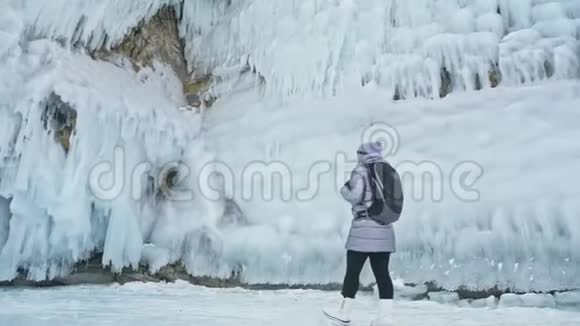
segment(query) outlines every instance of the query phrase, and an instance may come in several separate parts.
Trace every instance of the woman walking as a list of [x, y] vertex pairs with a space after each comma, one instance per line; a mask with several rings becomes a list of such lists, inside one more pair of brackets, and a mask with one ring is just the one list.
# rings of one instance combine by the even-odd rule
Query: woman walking
[[351, 310], [352, 304], [359, 287], [359, 277], [366, 260], [369, 259], [379, 292], [379, 304], [377, 317], [371, 322], [372, 326], [393, 325], [393, 298], [394, 294], [393, 285], [389, 272], [389, 264], [391, 253], [395, 252], [395, 235], [392, 223], [399, 218], [402, 206], [402, 196], [399, 177], [395, 170], [383, 160], [382, 149], [382, 143], [375, 143], [361, 144], [357, 151], [358, 164], [351, 174], [350, 178], [341, 190], [342, 197], [352, 205], [352, 212], [354, 217], [346, 245], [347, 255], [347, 266], [339, 306], [332, 309], [323, 309], [326, 317], [343, 325], [350, 324]]

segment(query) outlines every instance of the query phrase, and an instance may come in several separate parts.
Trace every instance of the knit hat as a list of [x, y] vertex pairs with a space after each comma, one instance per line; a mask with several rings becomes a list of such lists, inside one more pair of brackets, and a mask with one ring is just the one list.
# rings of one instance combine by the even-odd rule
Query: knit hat
[[373, 155], [371, 154], [381, 155], [384, 148], [383, 144], [380, 142], [376, 141], [374, 142], [370, 142], [361, 144], [357, 150], [357, 154], [364, 155]]

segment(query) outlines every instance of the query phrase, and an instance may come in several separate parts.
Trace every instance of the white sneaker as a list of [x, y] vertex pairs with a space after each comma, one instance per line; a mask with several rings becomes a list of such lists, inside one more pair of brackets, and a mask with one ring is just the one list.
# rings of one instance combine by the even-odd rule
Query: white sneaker
[[337, 310], [335, 307], [330, 308], [324, 308], [323, 311], [325, 317], [333, 321], [342, 325], [349, 325], [351, 321], [352, 301], [354, 300], [350, 298], [341, 298], [340, 305]]
[[371, 326], [394, 326], [393, 311], [393, 300], [389, 300], [383, 299], [384, 300], [379, 300], [379, 304], [377, 317], [371, 322]]

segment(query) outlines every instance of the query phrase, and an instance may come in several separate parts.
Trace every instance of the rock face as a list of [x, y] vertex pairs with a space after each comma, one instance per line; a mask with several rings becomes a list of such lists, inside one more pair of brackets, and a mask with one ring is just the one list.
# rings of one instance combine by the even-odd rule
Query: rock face
[[214, 96], [210, 92], [210, 88], [213, 82], [213, 78], [211, 75], [207, 75], [195, 79], [188, 82], [184, 87], [184, 91], [188, 104], [194, 107], [201, 107], [203, 103], [206, 107], [211, 107], [211, 106], [215, 100]]
[[76, 128], [77, 111], [67, 103], [63, 101], [59, 95], [53, 92], [50, 95], [45, 102], [44, 110], [42, 116], [43, 125], [46, 130], [54, 134], [55, 141], [61, 144], [65, 152], [68, 153], [71, 145], [71, 138]]
[[493, 88], [497, 87], [500, 84], [501, 80], [501, 72], [497, 63], [494, 63], [489, 71], [488, 76], [490, 82], [490, 86]]
[[446, 67], [442, 67], [440, 71], [441, 84], [439, 92], [439, 96], [442, 98], [445, 97], [451, 92], [452, 88], [452, 78], [450, 73], [447, 69]]
[[[205, 276], [191, 276], [183, 265], [179, 263], [172, 264], [162, 267], [157, 273], [151, 273], [146, 266], [139, 266], [136, 270], [126, 269], [121, 273], [115, 273], [107, 268], [104, 269], [101, 264], [102, 258], [102, 254], [95, 254], [89, 261], [81, 262], [75, 266], [72, 274], [62, 278], [58, 278], [48, 281], [37, 282], [28, 280], [22, 275], [15, 279], [9, 282], [0, 282], [0, 288], [5, 286], [8, 287], [18, 286], [25, 287], [46, 287], [91, 284], [109, 284], [116, 283], [123, 284], [133, 282], [174, 282], [180, 280], [186, 281], [192, 284], [214, 288], [225, 288], [240, 287], [253, 290], [305, 289], [309, 289], [333, 291], [337, 291], [341, 288], [341, 284], [310, 284], [306, 285], [298, 284], [293, 285], [283, 284], [249, 284], [245, 283], [240, 279], [239, 274], [234, 273], [228, 278], [217, 278]], [[361, 287], [361, 291], [372, 291], [371, 287]]]
[[210, 86], [213, 81], [212, 77], [208, 75], [192, 78], [188, 70], [183, 41], [179, 38], [178, 25], [178, 18], [175, 8], [170, 6], [165, 6], [148, 21], [144, 21], [132, 30], [121, 43], [109, 50], [102, 49], [96, 51], [92, 54], [95, 59], [104, 60], [110, 60], [116, 56], [127, 59], [131, 62], [136, 71], [144, 67], [153, 67], [155, 62], [165, 63], [171, 67], [182, 83], [184, 94], [189, 105], [198, 108], [204, 105], [209, 108], [215, 99], [209, 92]]
[[147, 22], [143, 22], [133, 29], [120, 44], [114, 47], [110, 50], [99, 50], [92, 54], [95, 58], [107, 60], [114, 54], [122, 56], [131, 60], [137, 70], [143, 67], [152, 66], [154, 61], [165, 63], [171, 66], [184, 85], [188, 79], [187, 65], [184, 54], [184, 47], [179, 37], [177, 24], [178, 22], [177, 15], [173, 7], [165, 6]]

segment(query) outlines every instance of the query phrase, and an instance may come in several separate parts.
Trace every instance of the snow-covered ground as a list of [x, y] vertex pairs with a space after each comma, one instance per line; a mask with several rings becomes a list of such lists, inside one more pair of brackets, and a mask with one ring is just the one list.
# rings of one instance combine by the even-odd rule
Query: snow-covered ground
[[[131, 326], [135, 325], [152, 326], [162, 325], [239, 326], [275, 325], [280, 326], [313, 326], [330, 325], [320, 317], [320, 306], [336, 303], [337, 293], [294, 290], [272, 291], [250, 291], [239, 289], [209, 289], [180, 282], [175, 284], [146, 284], [136, 283], [123, 286], [89, 286], [43, 289], [0, 289], [0, 326], [75, 326], [79, 325], [88, 326]], [[580, 321], [580, 312], [541, 308], [477, 308], [423, 301], [397, 301], [396, 308], [397, 325], [468, 326], [475, 325], [504, 326], [576, 326]], [[359, 294], [354, 307], [353, 326], [368, 325], [372, 317], [376, 302], [373, 294]]]

